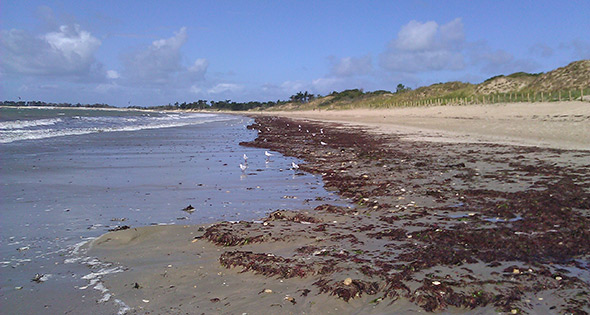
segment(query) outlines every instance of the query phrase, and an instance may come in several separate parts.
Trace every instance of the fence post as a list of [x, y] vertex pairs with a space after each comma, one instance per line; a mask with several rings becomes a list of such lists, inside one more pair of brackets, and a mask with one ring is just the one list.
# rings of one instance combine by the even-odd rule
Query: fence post
[[569, 90], [569, 101], [573, 100], [572, 99], [571, 90]]
[[543, 102], [543, 91], [541, 91], [541, 102]]
[[581, 101], [585, 100], [584, 99], [583, 96], [583, 88], [580, 88], [581, 93], [580, 100]]

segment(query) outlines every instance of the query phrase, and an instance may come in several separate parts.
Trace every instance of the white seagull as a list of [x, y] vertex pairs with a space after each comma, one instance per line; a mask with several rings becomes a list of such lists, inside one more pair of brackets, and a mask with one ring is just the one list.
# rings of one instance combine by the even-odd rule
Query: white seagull
[[324, 146], [328, 144], [322, 141], [319, 143]]
[[245, 165], [240, 163], [239, 166], [243, 173], [244, 171], [245, 173], [245, 171], [248, 167]]
[[244, 152], [243, 156], [244, 162], [247, 163], [248, 157]]
[[292, 162], [292, 169], [296, 170], [299, 169], [299, 165], [294, 162]]
[[265, 151], [265, 155], [267, 158], [274, 155], [275, 154], [272, 154], [267, 151]]

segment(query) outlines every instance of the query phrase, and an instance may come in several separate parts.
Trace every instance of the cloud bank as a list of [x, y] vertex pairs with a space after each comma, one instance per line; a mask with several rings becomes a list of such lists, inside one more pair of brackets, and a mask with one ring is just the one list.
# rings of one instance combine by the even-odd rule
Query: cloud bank
[[186, 43], [187, 37], [186, 27], [183, 27], [170, 38], [154, 40], [148, 47], [130, 54], [124, 60], [124, 75], [127, 80], [134, 84], [151, 84], [158, 85], [170, 83], [171, 79], [182, 72], [188, 71], [181, 64], [182, 59], [180, 49]]
[[97, 62], [94, 55], [101, 44], [100, 40], [93, 36], [87, 31], [81, 29], [79, 25], [61, 25], [58, 30], [37, 36], [34, 36], [23, 30], [14, 29], [6, 31], [2, 30], [1, 43], [2, 58], [0, 62], [2, 69], [8, 73], [24, 75], [55, 76], [73, 76], [79, 78], [87, 78], [105, 75], [102, 71], [103, 65]]
[[387, 71], [394, 72], [409, 72], [411, 73], [429, 71], [452, 70], [459, 70], [465, 68], [466, 64], [463, 52], [465, 41], [462, 19], [458, 18], [446, 24], [440, 25], [434, 21], [429, 21], [424, 23], [413, 20], [401, 28], [396, 37], [389, 43], [388, 47], [380, 56], [379, 62], [381, 67]]

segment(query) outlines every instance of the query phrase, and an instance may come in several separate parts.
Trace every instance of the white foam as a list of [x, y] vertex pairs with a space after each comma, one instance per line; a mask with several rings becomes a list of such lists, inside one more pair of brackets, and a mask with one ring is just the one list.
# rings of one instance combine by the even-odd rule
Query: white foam
[[79, 253], [79, 252], [82, 246], [86, 244], [90, 241], [96, 238], [92, 237], [91, 238], [87, 238], [82, 241], [78, 243], [73, 245], [71, 248], [71, 254], [74, 255], [80, 254]]
[[102, 292], [103, 293], [104, 293], [108, 292], [108, 288], [107, 290], [102, 283], [97, 283], [94, 287], [95, 290], [98, 290]]
[[115, 304], [119, 305], [119, 310], [117, 314], [119, 315], [123, 315], [127, 313], [127, 312], [131, 310], [131, 308], [122, 301], [118, 299], [116, 299], [114, 300]]
[[74, 258], [69, 258], [64, 260], [64, 263], [67, 264], [75, 263], [80, 261], [81, 259], [80, 257], [76, 257]]
[[[90, 287], [101, 292], [103, 296], [96, 303], [105, 303], [111, 300], [112, 295], [107, 287], [105, 287], [102, 281], [102, 277], [106, 275], [122, 272], [125, 270], [120, 267], [111, 267], [111, 264], [101, 262], [95, 257], [77, 257], [75, 258], [67, 259], [68, 262], [79, 262], [87, 265], [92, 268], [102, 268], [95, 272], [92, 272], [80, 278], [88, 281], [88, 285], [77, 288], [84, 291]], [[120, 300], [116, 299], [113, 301], [119, 308], [118, 314], [125, 314], [132, 309]], [[78, 243], [74, 248], [77, 253], [81, 246], [85, 244], [87, 241]]]
[[112, 295], [109, 293], [105, 293], [101, 299], [96, 302], [101, 303], [107, 302], [110, 299]]
[[5, 130], [20, 129], [32, 127], [41, 126], [53, 125], [63, 120], [60, 118], [48, 118], [50, 119], [27, 120], [22, 120], [10, 121], [0, 122], [0, 129]]
[[[224, 121], [230, 119], [222, 117], [215, 116], [210, 119], [202, 119], [197, 121], [180, 117], [178, 118], [174, 117], [162, 117], [150, 118], [146, 123], [133, 125], [123, 124], [116, 126], [106, 127], [102, 128], [98, 127], [86, 128], [42, 129], [30, 130], [26, 129], [0, 130], [0, 143], [10, 143], [15, 141], [28, 140], [34, 140], [57, 137], [63, 136], [80, 135], [104, 132], [117, 132], [134, 131], [178, 127], [201, 124], [219, 121]], [[86, 119], [93, 118], [100, 118], [104, 120], [109, 119], [102, 117], [85, 117]], [[162, 120], [167, 122], [155, 123], [155, 120]], [[192, 118], [190, 116], [186, 118]]]
[[103, 268], [101, 269], [97, 272], [93, 272], [86, 275], [82, 277], [82, 279], [89, 280], [101, 277], [105, 275], [117, 273], [125, 271], [124, 270], [124, 269], [120, 267], [115, 267], [111, 268]]

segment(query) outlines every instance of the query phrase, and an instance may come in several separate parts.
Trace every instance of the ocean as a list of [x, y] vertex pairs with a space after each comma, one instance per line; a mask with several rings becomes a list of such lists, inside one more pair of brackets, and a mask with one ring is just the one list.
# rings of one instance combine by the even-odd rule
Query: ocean
[[[338, 197], [324, 190], [320, 177], [291, 170], [291, 162], [302, 162], [276, 153], [268, 159], [262, 149], [238, 146], [240, 142], [254, 140], [257, 132], [246, 128], [253, 121], [249, 117], [220, 114], [66, 108], [18, 108], [2, 107], [0, 112], [0, 294], [2, 313], [116, 313], [122, 310], [121, 303], [112, 298], [97, 276], [97, 268], [107, 266], [80, 253], [81, 245], [111, 229], [159, 224], [205, 224], [225, 220], [256, 220], [277, 209], [308, 209], [327, 202], [339, 202]], [[245, 163], [243, 154], [248, 156], [247, 169], [243, 171], [238, 165]], [[189, 205], [195, 208], [193, 213], [182, 210]]]

